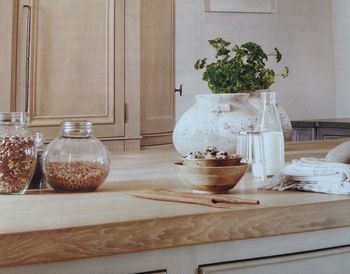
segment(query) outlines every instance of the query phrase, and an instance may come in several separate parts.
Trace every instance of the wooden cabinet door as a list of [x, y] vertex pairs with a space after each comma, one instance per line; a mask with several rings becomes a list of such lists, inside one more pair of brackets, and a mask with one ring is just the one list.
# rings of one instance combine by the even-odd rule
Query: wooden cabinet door
[[31, 6], [31, 23], [29, 81], [29, 125], [33, 131], [41, 131], [49, 139], [57, 136], [60, 122], [67, 119], [88, 119], [94, 123], [95, 135], [101, 137], [115, 137], [124, 135], [124, 0], [20, 0], [18, 11], [18, 28], [16, 88], [16, 111], [23, 110], [25, 103], [24, 89], [26, 82], [26, 59], [27, 27], [29, 12], [29, 8], [22, 8], [26, 4]]
[[172, 132], [174, 125], [174, 24], [174, 0], [141, 0], [140, 4], [140, 64], [141, 62], [140, 73], [141, 111], [141, 135]]
[[11, 82], [12, 55], [13, 53], [12, 46], [14, 30], [13, 19], [14, 10], [15, 6], [12, 1], [8, 0], [6, 1], [0, 1], [0, 112], [6, 112], [11, 111], [12, 100], [11, 87], [12, 83]]

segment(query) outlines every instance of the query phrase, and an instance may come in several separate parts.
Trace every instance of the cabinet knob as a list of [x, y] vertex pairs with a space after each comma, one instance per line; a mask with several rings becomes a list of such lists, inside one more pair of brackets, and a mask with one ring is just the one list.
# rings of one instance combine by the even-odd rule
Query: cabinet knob
[[178, 89], [175, 89], [175, 93], [178, 92], [179, 92], [180, 96], [182, 96], [183, 90], [183, 86], [181, 83], [180, 86]]

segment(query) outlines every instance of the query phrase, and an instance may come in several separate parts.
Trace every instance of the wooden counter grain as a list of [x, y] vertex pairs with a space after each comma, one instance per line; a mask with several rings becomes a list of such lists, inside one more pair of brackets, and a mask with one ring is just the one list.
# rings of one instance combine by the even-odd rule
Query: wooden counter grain
[[[20, 196], [2, 195], [0, 201], [0, 213], [2, 217], [0, 224], [0, 266], [11, 266], [100, 256], [214, 242], [253, 238], [350, 226], [350, 197], [322, 194], [294, 192], [257, 191], [253, 182], [248, 174], [232, 192], [239, 197], [261, 200], [261, 205], [238, 205], [231, 209], [219, 209], [196, 205], [146, 200], [129, 196], [126, 192], [136, 190], [158, 188], [186, 189], [185, 185], [179, 181], [171, 164], [179, 158], [173, 150], [116, 154], [112, 156], [111, 172], [106, 183], [95, 193], [61, 194], [50, 192], [33, 192]], [[287, 144], [287, 159], [308, 156], [321, 157], [330, 149], [341, 142], [341, 140], [322, 141]]]

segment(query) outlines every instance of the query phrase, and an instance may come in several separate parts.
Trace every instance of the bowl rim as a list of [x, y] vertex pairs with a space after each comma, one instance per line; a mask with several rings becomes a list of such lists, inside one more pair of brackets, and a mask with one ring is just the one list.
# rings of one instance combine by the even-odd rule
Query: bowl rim
[[224, 161], [233, 160], [242, 159], [243, 157], [239, 154], [236, 155], [239, 157], [227, 159], [214, 158], [210, 159], [201, 158], [199, 159], [187, 159], [183, 157], [180, 157], [180, 160], [185, 161]]
[[241, 163], [237, 165], [223, 166], [192, 166], [184, 165], [183, 162], [177, 162], [173, 163], [174, 166], [178, 166], [186, 168], [190, 168], [207, 169], [229, 169], [241, 167], [246, 166], [246, 167], [250, 165], [247, 163]]

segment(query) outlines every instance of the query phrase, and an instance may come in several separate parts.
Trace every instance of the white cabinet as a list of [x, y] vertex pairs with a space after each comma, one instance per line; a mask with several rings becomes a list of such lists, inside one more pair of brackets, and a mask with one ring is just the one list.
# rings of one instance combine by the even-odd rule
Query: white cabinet
[[293, 274], [328, 274], [332, 273], [341, 274], [349, 274], [350, 264], [348, 263], [350, 260], [350, 247], [341, 247], [337, 248], [291, 255], [278, 256], [262, 259], [256, 259], [244, 260], [235, 262], [218, 264], [209, 266], [203, 266], [199, 267], [199, 273], [202, 274], [270, 274], [274, 273]]

